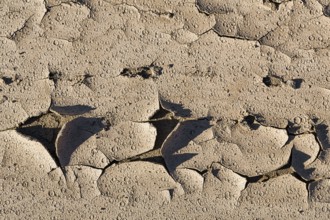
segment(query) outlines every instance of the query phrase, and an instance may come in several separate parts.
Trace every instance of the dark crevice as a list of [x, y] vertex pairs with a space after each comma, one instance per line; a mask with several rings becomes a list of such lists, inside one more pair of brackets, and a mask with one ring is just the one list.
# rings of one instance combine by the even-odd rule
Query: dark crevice
[[[160, 108], [151, 118], [149, 122], [153, 124], [157, 130], [157, 135], [155, 144], [153, 149], [147, 152], [119, 161], [119, 163], [129, 162], [136, 161], [146, 161], [163, 165], [169, 174], [170, 175], [177, 166], [185, 161], [190, 159], [197, 155], [188, 153], [182, 154], [171, 155], [172, 160], [170, 161], [171, 169], [169, 168], [164, 159], [163, 151], [162, 147], [168, 136], [173, 132], [176, 133], [172, 135], [179, 135], [177, 134], [183, 132], [187, 129], [190, 130], [189, 135], [182, 135], [182, 140], [176, 145], [176, 149], [172, 152], [173, 149], [170, 149], [170, 153], [167, 148], [166, 154], [173, 154], [175, 150], [179, 150], [179, 148], [186, 146], [189, 142], [201, 133], [201, 132], [210, 127], [209, 121], [204, 120], [209, 118], [193, 119], [187, 119], [185, 122], [185, 118], [181, 118], [182, 121], [177, 119], [176, 117], [180, 117], [173, 114], [173, 112], [168, 111], [162, 107], [162, 102]], [[172, 117], [165, 117], [171, 113]], [[182, 126], [177, 127], [178, 123]]]
[[185, 169], [191, 170], [196, 172], [202, 176], [203, 178], [205, 174], [208, 173], [209, 169], [206, 169], [201, 171], [195, 168], [187, 167]]
[[6, 76], [2, 77], [3, 82], [7, 85], [9, 85], [14, 82], [12, 78], [13, 77], [4, 77]]
[[180, 153], [180, 150], [188, 145], [189, 142], [193, 140], [204, 131], [211, 127], [210, 122], [211, 121], [203, 119], [197, 119], [180, 122], [169, 138], [165, 141], [164, 145], [161, 150], [162, 154], [166, 159], [166, 166], [168, 170], [172, 173], [182, 164], [186, 161], [190, 160], [198, 154], [196, 153]]
[[297, 132], [300, 130], [301, 126], [298, 126], [294, 123], [290, 121], [288, 121], [288, 124], [286, 128], [287, 133], [291, 135], [297, 135], [302, 134]]
[[162, 67], [152, 64], [148, 66], [146, 66], [135, 68], [124, 68], [120, 74], [120, 75], [125, 76], [130, 78], [137, 77], [142, 77], [143, 79], [156, 78], [163, 74], [163, 69]]
[[49, 74], [48, 79], [53, 81], [55, 85], [56, 86], [58, 82], [62, 77], [63, 76], [61, 72], [54, 71], [50, 71]]
[[306, 183], [307, 185], [312, 182], [314, 182], [314, 180], [306, 180], [301, 177], [297, 172], [294, 172], [290, 174], [302, 182]]
[[31, 15], [24, 23], [23, 26], [11, 34], [8, 38], [9, 39], [15, 41], [16, 41], [16, 37], [18, 33], [22, 32], [28, 25], [30, 21], [34, 15], [35, 14]]
[[162, 157], [164, 156], [154, 156], [150, 157], [147, 157], [142, 159], [132, 160], [133, 161], [143, 161], [152, 163], [162, 165], [165, 169], [167, 173], [171, 176], [171, 173], [167, 166], [164, 158]]
[[4, 76], [1, 77], [2, 81], [7, 85], [10, 85], [15, 82], [15, 83], [20, 84], [21, 81], [23, 80], [20, 74], [15, 74], [15, 76], [14, 77]]
[[291, 175], [300, 181], [304, 183], [305, 183], [307, 192], [308, 194], [308, 198], [310, 197], [309, 192], [310, 192], [309, 187], [311, 182], [312, 183], [315, 181], [313, 180], [306, 180], [301, 177], [298, 173], [294, 172], [292, 173], [291, 174]]
[[161, 154], [160, 149], [155, 149], [157, 150], [151, 150], [125, 159], [119, 160], [114, 160], [104, 168], [102, 170], [102, 174], [99, 176], [102, 176], [107, 168], [112, 166], [113, 165], [118, 165], [124, 163], [134, 162], [141, 161], [153, 163], [162, 165], [170, 176], [171, 176], [171, 173], [168, 168], [162, 155]]
[[323, 123], [319, 123], [321, 124], [317, 124], [313, 127], [315, 128], [316, 136], [317, 139], [320, 144], [322, 150], [325, 150], [330, 148], [330, 141], [327, 136], [327, 133], [329, 133], [329, 129], [328, 125], [327, 125]]
[[294, 89], [299, 89], [301, 88], [304, 81], [303, 79], [299, 78], [288, 80], [287, 81], [283, 79], [283, 77], [275, 75], [276, 74], [269, 73], [267, 76], [263, 77], [263, 83], [268, 87], [272, 87], [281, 86], [282, 84], [286, 84], [290, 86]]
[[113, 160], [106, 166], [102, 169], [102, 172], [100, 176], [102, 176], [107, 168], [112, 167], [110, 166], [118, 165], [124, 163], [135, 162], [139, 161], [148, 162], [156, 164], [162, 165], [170, 176], [171, 176], [171, 174], [167, 167], [164, 159], [159, 149], [155, 150], [152, 150], [142, 153], [138, 155], [132, 156], [132, 157], [120, 160]]
[[162, 107], [162, 103], [160, 101], [159, 106], [160, 106], [158, 110], [154, 113], [154, 115], [149, 118], [151, 119], [157, 119], [162, 118], [171, 113], [171, 112]]
[[181, 104], [174, 103], [170, 101], [165, 100], [164, 98], [160, 97], [160, 101], [161, 105], [162, 106], [167, 109], [170, 109], [171, 113], [175, 115], [175, 116], [184, 117], [190, 117], [192, 115], [192, 111], [191, 110], [186, 108]]
[[45, 18], [45, 15], [49, 13], [52, 7], [50, 6], [45, 6], [46, 10], [45, 14], [44, 15]]
[[263, 78], [263, 82], [267, 87], [276, 86], [280, 86], [283, 81], [283, 79], [281, 77], [273, 75], [268, 75], [264, 77]]
[[[117, 4], [112, 5], [114, 6], [123, 5], [131, 7], [134, 7], [140, 14], [145, 13], [150, 13], [154, 14], [158, 16], [167, 16], [168, 18], [172, 18], [176, 15], [175, 14], [169, 11], [162, 12], [160, 11], [154, 10], [148, 9], [150, 10], [145, 10], [141, 9], [133, 4], [125, 3], [121, 3]], [[127, 13], [125, 12], [121, 13], [123, 14]]]
[[153, 149], [142, 153], [125, 159], [118, 161], [118, 163], [131, 162], [136, 161], [140, 161], [145, 160], [143, 161], [150, 160], [154, 160], [158, 157], [162, 157], [162, 155], [160, 149]]
[[[140, 159], [141, 161], [152, 162], [150, 163], [160, 164], [165, 166], [165, 161], [163, 157], [161, 156], [156, 156], [152, 157], [142, 159]], [[132, 161], [134, 161], [133, 159]]]
[[168, 189], [170, 195], [170, 199], [171, 201], [174, 197], [174, 195], [175, 189], [171, 188], [173, 189]]
[[172, 18], [176, 15], [173, 13], [168, 13], [168, 17], [171, 18]]
[[84, 79], [80, 82], [90, 88], [92, 82], [91, 81], [91, 80], [93, 76], [87, 73], [87, 74], [84, 75]]
[[292, 86], [294, 89], [298, 89], [301, 88], [302, 84], [304, 80], [299, 78], [291, 80], [293, 81]]
[[71, 156], [78, 147], [92, 136], [97, 133], [104, 129], [104, 126], [101, 118], [78, 117], [66, 123], [64, 129], [61, 130], [61, 136], [58, 137], [57, 142], [57, 152], [62, 166], [65, 166], [69, 164]]
[[200, 35], [198, 36], [200, 36], [210, 31], [212, 31], [218, 35], [220, 37], [229, 38], [238, 40], [253, 41], [253, 40], [246, 37], [237, 35], [233, 36], [227, 35], [223, 35], [219, 33], [213, 28], [209, 30], [208, 30]]
[[270, 180], [286, 174], [291, 174], [294, 172], [292, 168], [292, 155], [293, 157], [292, 150], [289, 159], [287, 163], [281, 167], [275, 170], [269, 172], [265, 174], [254, 176], [248, 176], [240, 174], [237, 175], [243, 176], [247, 180], [245, 189], [250, 184], [264, 182], [266, 182]]
[[315, 159], [315, 160], [320, 157], [320, 156], [323, 151], [321, 143], [318, 138], [317, 135], [317, 133], [315, 132], [311, 133], [313, 134], [317, 143], [318, 143], [319, 149], [318, 153]]
[[202, 10], [198, 4], [198, 1], [195, 1], [195, 7], [197, 8], [198, 12], [207, 16], [208, 16], [212, 15], [206, 11]]
[[280, 2], [272, 0], [263, 0], [263, 4], [269, 5], [270, 6], [272, 10], [277, 11], [280, 9], [280, 5], [284, 2]]
[[[150, 11], [141, 11], [143, 12], [149, 12], [154, 14], [158, 16], [165, 16], [169, 18], [173, 18], [175, 15], [175, 13], [171, 12], [162, 12], [154, 11], [148, 10]], [[138, 10], [140, 11], [142, 10]]]
[[102, 171], [99, 177], [100, 178], [105, 172], [108, 168], [115, 165], [119, 163], [119, 161], [115, 160], [112, 161], [103, 168], [102, 167]]
[[[60, 125], [60, 120], [56, 114], [47, 112], [49, 113], [46, 113], [36, 117], [32, 117], [27, 120], [17, 128], [16, 127], [16, 131], [33, 139], [35, 139], [41, 143], [47, 150], [54, 160], [57, 166], [61, 166], [58, 158], [56, 154], [56, 149], [55, 144], [56, 138], [61, 128]], [[43, 120], [50, 120], [49, 123], [53, 125], [53, 126], [48, 127], [47, 128], [43, 122]]]
[[[295, 136], [293, 135], [289, 135], [288, 133], [288, 139], [283, 146], [289, 145], [294, 139]], [[291, 153], [292, 153], [292, 152], [291, 151]]]
[[53, 104], [52, 103], [51, 110], [59, 113], [62, 115], [82, 115], [90, 112], [96, 109], [96, 108], [91, 106], [85, 105], [81, 105], [63, 106], [57, 106]]
[[323, 13], [326, 17], [330, 17], [330, 4], [329, 4], [325, 6], [324, 5], [323, 12]]
[[[260, 182], [263, 177], [263, 175], [259, 175], [250, 177], [242, 175], [241, 176], [245, 177], [247, 181], [245, 189], [248, 185], [248, 184], [253, 183], [255, 183]], [[264, 182], [265, 182], [265, 180], [261, 181]]]
[[[222, 166], [230, 170], [236, 174], [246, 179], [246, 182], [245, 187], [246, 189], [248, 185], [251, 184], [260, 182], [260, 181], [263, 177], [263, 175], [249, 176], [236, 172], [233, 170], [225, 166], [221, 163], [219, 162], [215, 162], [218, 163]], [[217, 176], [218, 169], [214, 168], [213, 167], [211, 171], [214, 176]]]
[[243, 123], [248, 125], [251, 130], [257, 130], [260, 126], [260, 124], [255, 122], [258, 122], [256, 121], [256, 117], [252, 115], [247, 115], [249, 116], [245, 116], [242, 122]]
[[1, 99], [0, 100], [0, 104], [1, 104], [7, 101], [8, 99], [8, 97], [3, 95]]
[[266, 122], [265, 118], [260, 114], [259, 113], [255, 113], [249, 112], [249, 110], [246, 111], [250, 114], [247, 116], [248, 118], [245, 117], [244, 120], [245, 121], [248, 123], [247, 119], [248, 120], [250, 121], [248, 122], [251, 122], [253, 118], [253, 123], [257, 122], [258, 123], [262, 125], [264, 125]]
[[102, 117], [102, 124], [104, 125], [104, 129], [105, 131], [109, 131], [112, 126], [112, 124], [110, 120], [111, 119], [108, 119], [104, 117], [103, 119]]
[[86, 4], [86, 0], [77, 0], [72, 2], [75, 2], [81, 5], [85, 5]]
[[178, 120], [172, 119], [157, 120], [157, 119], [161, 119], [166, 117], [168, 115], [172, 113], [162, 107], [162, 106], [160, 102], [160, 107], [158, 111], [150, 118], [150, 123], [156, 128], [157, 132], [156, 140], [155, 142], [154, 149], [158, 149], [162, 147], [162, 145], [166, 139], [173, 130], [177, 125], [179, 122]]

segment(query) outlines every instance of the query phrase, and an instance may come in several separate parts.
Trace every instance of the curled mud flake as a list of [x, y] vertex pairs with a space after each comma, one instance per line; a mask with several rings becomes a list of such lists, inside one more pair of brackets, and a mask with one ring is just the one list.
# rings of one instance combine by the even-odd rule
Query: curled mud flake
[[[163, 190], [170, 190], [176, 188], [176, 184], [172, 178], [168, 174], [164, 167], [160, 165], [147, 162], [136, 161], [138, 162], [133, 162], [123, 163], [112, 167], [108, 167], [97, 181], [98, 187], [102, 195], [122, 200], [123, 196], [129, 199], [120, 202], [120, 206], [124, 206], [132, 203], [139, 207], [146, 204], [151, 205], [150, 203], [156, 204], [159, 203], [168, 202], [168, 195], [164, 195]], [[141, 203], [137, 201], [146, 201]]]
[[86, 166], [68, 166], [65, 168], [66, 174], [66, 176], [67, 184], [72, 191], [78, 195], [75, 195], [79, 198], [89, 199], [93, 199], [101, 194], [99, 190], [97, 185], [97, 181], [102, 173], [102, 169], [96, 169], [92, 167]]
[[147, 123], [123, 122], [112, 127], [108, 130], [99, 132], [96, 142], [98, 149], [102, 152], [109, 158], [113, 158], [119, 161], [124, 160], [131, 159], [137, 155], [147, 152], [152, 150], [154, 146], [156, 138], [156, 130], [151, 124]]
[[266, 206], [287, 207], [294, 208], [301, 207], [305, 209], [308, 207], [308, 193], [306, 189], [306, 184], [289, 174], [286, 175], [283, 175], [277, 178], [272, 179], [268, 180], [270, 181], [251, 184], [248, 185], [246, 189], [242, 191], [239, 201], [241, 205], [252, 206], [250, 205]]
[[[37, 141], [31, 139], [21, 134], [14, 130], [10, 130], [6, 131], [0, 132], [0, 136], [1, 140], [3, 140], [0, 144], [0, 149], [3, 150], [3, 156], [1, 161], [2, 165], [1, 171], [0, 173], [6, 175], [6, 173], [9, 175], [13, 175], [23, 179], [28, 178], [35, 175], [37, 176], [45, 174], [53, 169], [57, 167], [55, 162], [41, 143]], [[1, 151], [0, 156], [1, 157]]]
[[60, 131], [56, 140], [56, 153], [59, 159], [61, 166], [66, 166], [70, 164], [72, 154], [76, 151], [76, 149], [91, 137], [103, 129], [102, 120], [98, 118], [91, 118], [79, 117], [74, 119], [63, 126], [63, 127]]
[[16, 129], [17, 131], [18, 132], [22, 134], [30, 137], [34, 139], [39, 141], [45, 147], [56, 162], [58, 166], [60, 164], [56, 155], [55, 144], [56, 137], [61, 128], [62, 124], [61, 123], [61, 116], [58, 115], [54, 113], [47, 113], [36, 117], [32, 117], [27, 120]]
[[174, 171], [173, 175], [176, 181], [180, 183], [184, 190], [186, 194], [190, 194], [198, 192], [202, 192], [204, 183], [204, 179], [202, 175], [200, 175], [197, 171], [190, 169], [178, 169]]

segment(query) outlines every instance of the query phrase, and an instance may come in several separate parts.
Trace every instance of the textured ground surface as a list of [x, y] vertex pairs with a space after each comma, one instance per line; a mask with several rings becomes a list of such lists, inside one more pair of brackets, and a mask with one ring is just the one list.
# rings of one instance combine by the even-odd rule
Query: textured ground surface
[[48, 0], [0, 0], [0, 219], [253, 219], [330, 219], [330, 0], [324, 0]]

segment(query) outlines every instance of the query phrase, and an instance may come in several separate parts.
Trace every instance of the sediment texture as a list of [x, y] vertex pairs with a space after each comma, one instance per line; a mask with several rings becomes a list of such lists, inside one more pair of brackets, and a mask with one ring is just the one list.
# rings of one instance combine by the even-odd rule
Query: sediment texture
[[330, 219], [330, 140], [330, 46], [330, 0], [175, 0], [171, 1], [137, 0], [1, 0], [0, 6], [0, 219], [305, 219]]

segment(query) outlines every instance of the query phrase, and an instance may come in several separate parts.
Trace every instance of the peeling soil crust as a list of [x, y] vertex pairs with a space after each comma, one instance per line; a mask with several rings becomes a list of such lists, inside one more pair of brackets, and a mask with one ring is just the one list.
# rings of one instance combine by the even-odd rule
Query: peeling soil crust
[[142, 1], [128, 0], [5, 0], [0, 2], [0, 197], [0, 219], [270, 219], [329, 219], [330, 183], [330, 118], [328, 113], [330, 108], [330, 63], [330, 2], [326, 0], [270, 0], [258, 1], [208, 0]]

